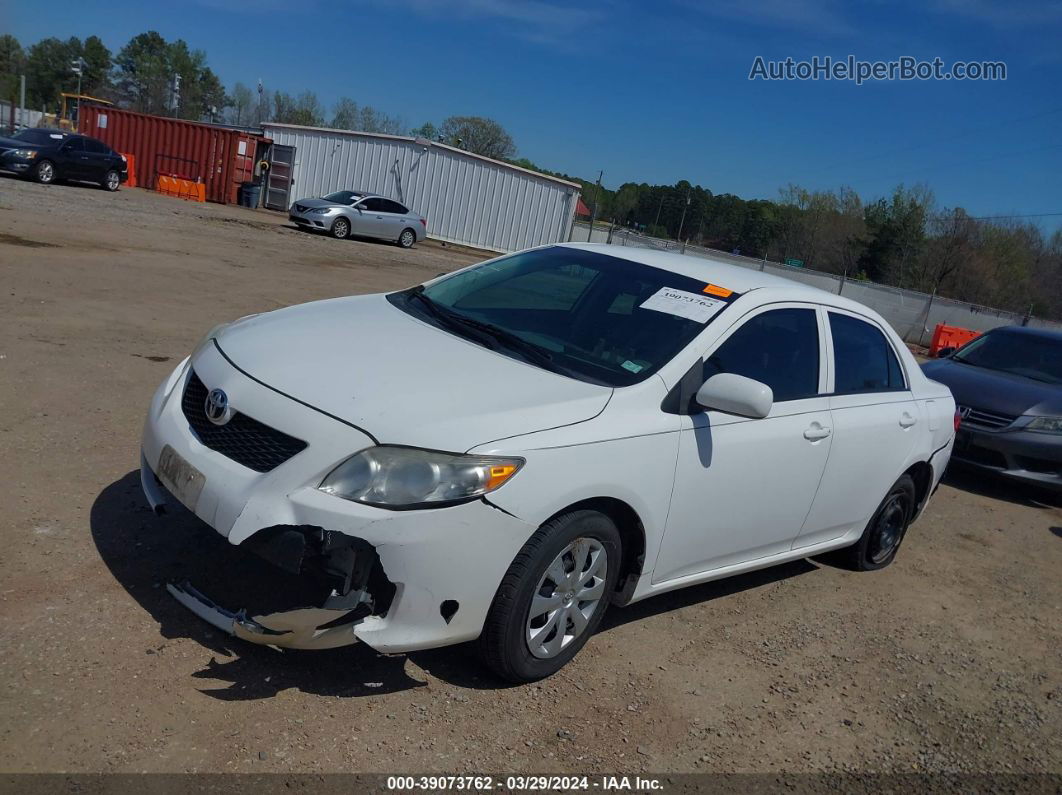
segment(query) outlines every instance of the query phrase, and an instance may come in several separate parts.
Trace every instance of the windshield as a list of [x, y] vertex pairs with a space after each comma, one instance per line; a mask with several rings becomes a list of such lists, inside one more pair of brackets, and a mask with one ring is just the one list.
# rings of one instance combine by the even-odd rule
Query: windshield
[[65, 137], [63, 134], [46, 130], [38, 129], [24, 129], [13, 136], [13, 139], [35, 145], [51, 144]]
[[358, 193], [351, 191], [338, 191], [322, 197], [327, 201], [340, 204], [351, 205], [356, 201], [361, 198], [363, 194]]
[[954, 361], [1021, 376], [1052, 384], [1062, 384], [1062, 341], [1030, 334], [997, 331], [985, 334], [972, 341], [951, 357]]
[[737, 295], [724, 300], [705, 295], [707, 282], [611, 256], [568, 247], [551, 247], [512, 255], [461, 272], [426, 287], [417, 287], [388, 297], [397, 306], [451, 332], [511, 356], [581, 380], [612, 386], [624, 386], [643, 380], [666, 363], [687, 344]]

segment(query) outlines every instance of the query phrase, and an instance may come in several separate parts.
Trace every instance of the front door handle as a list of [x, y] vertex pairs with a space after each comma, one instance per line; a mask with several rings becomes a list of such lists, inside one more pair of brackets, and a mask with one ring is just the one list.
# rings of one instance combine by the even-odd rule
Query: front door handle
[[904, 410], [899, 420], [900, 427], [907, 428], [911, 427], [917, 423], [917, 418], [913, 416], [908, 412]]
[[813, 442], [821, 440], [829, 437], [831, 433], [831, 428], [822, 426], [819, 423], [815, 422], [808, 428], [803, 433], [804, 438]]

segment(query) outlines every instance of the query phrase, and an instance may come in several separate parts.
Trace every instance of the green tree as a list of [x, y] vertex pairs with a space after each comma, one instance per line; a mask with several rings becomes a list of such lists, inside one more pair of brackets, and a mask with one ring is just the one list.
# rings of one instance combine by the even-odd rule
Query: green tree
[[251, 89], [241, 82], [236, 82], [226, 103], [230, 109], [229, 116], [230, 122], [238, 126], [245, 125], [250, 121], [256, 99]]
[[132, 38], [115, 56], [116, 78], [116, 88], [125, 104], [140, 112], [162, 114], [172, 111], [172, 87], [171, 54], [169, 45], [157, 31], [148, 31]]
[[26, 55], [25, 68], [27, 83], [27, 105], [32, 108], [43, 108], [52, 113], [60, 107], [60, 93], [64, 91], [75, 91], [77, 84], [77, 76], [72, 70], [72, 63], [81, 53], [81, 42], [74, 37], [64, 42], [54, 38], [46, 38], [33, 45]]
[[421, 137], [432, 141], [436, 140], [439, 135], [439, 132], [435, 125], [429, 121], [418, 127], [410, 130], [409, 134], [414, 137]]
[[496, 159], [505, 159], [513, 157], [516, 153], [516, 146], [510, 134], [497, 122], [489, 118], [473, 116], [451, 116], [442, 123], [440, 132], [445, 142], [465, 149], [471, 152]]
[[0, 38], [0, 98], [12, 100], [17, 100], [20, 82], [19, 77], [23, 72], [25, 61], [25, 55], [17, 38], [10, 34], [2, 34]]
[[99, 37], [94, 35], [86, 38], [80, 49], [80, 56], [84, 62], [84, 66], [82, 78], [82, 93], [105, 98], [110, 92], [110, 75], [112, 67], [112, 54]]

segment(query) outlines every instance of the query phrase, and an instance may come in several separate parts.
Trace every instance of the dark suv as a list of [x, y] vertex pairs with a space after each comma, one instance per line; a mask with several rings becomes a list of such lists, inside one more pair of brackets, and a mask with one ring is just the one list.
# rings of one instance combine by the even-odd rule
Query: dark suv
[[127, 177], [127, 165], [124, 157], [97, 139], [61, 130], [37, 128], [23, 130], [8, 138], [0, 138], [0, 169], [10, 171], [46, 184], [60, 179], [95, 182], [110, 191], [115, 191]]

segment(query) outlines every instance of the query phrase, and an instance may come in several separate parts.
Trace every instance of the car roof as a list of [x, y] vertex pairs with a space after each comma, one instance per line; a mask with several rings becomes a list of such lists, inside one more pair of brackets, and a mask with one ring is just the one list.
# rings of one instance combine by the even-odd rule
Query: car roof
[[1055, 341], [1062, 342], [1062, 329], [1054, 329], [1024, 326], [1002, 326], [989, 330], [993, 332], [1005, 332], [1050, 339]]
[[809, 299], [822, 303], [834, 303], [835, 295], [823, 290], [775, 275], [725, 262], [717, 259], [654, 250], [645, 248], [627, 247], [596, 243], [565, 243], [560, 245], [599, 253], [669, 271], [683, 276], [708, 282], [739, 293], [764, 288], [783, 288], [787, 290], [813, 294]]

